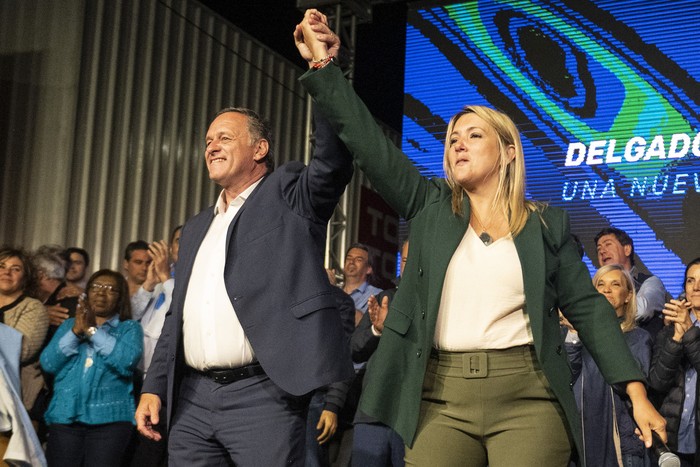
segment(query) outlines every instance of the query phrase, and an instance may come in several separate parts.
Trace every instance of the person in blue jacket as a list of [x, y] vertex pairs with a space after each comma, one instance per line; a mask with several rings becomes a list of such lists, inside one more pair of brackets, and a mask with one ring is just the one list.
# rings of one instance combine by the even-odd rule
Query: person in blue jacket
[[54, 376], [54, 393], [45, 417], [49, 430], [48, 434], [47, 457], [49, 466], [81, 465], [86, 466], [118, 466], [134, 429], [135, 405], [133, 391], [133, 375], [143, 351], [143, 334], [139, 323], [132, 320], [127, 282], [120, 273], [104, 269], [93, 274], [86, 285], [87, 297], [81, 298], [75, 318], [69, 318], [59, 327], [49, 344], [41, 354], [40, 361], [44, 371]]
[[[581, 413], [585, 460], [587, 465], [604, 467], [624, 465], [631, 467], [640, 467], [644, 466], [645, 450], [644, 444], [634, 433], [635, 425], [622, 395], [606, 382], [599, 368], [574, 331], [570, 330], [566, 339], [566, 346], [572, 367], [575, 398]], [[626, 342], [640, 369], [644, 375], [648, 376], [651, 359], [653, 343], [650, 335], [647, 331], [636, 326], [636, 296], [633, 279], [623, 266], [615, 264], [601, 267], [593, 277], [593, 285], [611, 304], [615, 312]]]

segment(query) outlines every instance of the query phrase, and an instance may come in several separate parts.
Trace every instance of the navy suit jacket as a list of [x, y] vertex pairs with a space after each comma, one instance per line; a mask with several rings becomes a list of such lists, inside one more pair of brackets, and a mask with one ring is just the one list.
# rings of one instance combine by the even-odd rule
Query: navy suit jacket
[[[302, 395], [322, 386], [350, 378], [354, 375], [346, 339], [339, 317], [333, 292], [323, 265], [327, 223], [353, 172], [352, 160], [325, 120], [315, 111], [316, 147], [314, 157], [308, 167], [300, 162], [288, 162], [264, 177], [229, 225], [224, 276], [227, 292], [240, 322], [260, 364], [273, 382], [289, 394]], [[167, 406], [168, 425], [176, 402], [173, 398], [185, 368], [182, 329], [183, 307], [195, 257], [214, 216], [214, 208], [210, 207], [187, 221], [182, 231], [173, 298], [142, 391], [158, 395]]]

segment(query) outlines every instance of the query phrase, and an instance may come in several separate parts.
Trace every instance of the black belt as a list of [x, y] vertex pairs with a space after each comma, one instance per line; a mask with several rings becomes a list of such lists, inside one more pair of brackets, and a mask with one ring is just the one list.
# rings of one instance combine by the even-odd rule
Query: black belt
[[194, 373], [206, 377], [220, 384], [228, 384], [254, 376], [266, 374], [260, 364], [256, 362], [242, 367], [227, 369], [209, 369], [204, 371], [191, 368], [189, 369]]

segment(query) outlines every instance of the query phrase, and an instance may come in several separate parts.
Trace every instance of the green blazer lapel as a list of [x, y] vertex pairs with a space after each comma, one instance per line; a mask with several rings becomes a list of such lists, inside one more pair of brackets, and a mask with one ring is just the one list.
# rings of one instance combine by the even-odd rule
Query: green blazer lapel
[[430, 280], [428, 290], [428, 303], [430, 308], [437, 310], [439, 306], [446, 272], [450, 261], [461, 241], [469, 225], [470, 211], [468, 199], [465, 195], [463, 206], [465, 216], [459, 217], [452, 213], [450, 196], [442, 199], [440, 203], [440, 210], [434, 228], [433, 247], [432, 251]]
[[515, 245], [519, 256], [523, 273], [524, 290], [526, 303], [525, 307], [533, 334], [535, 346], [538, 351], [542, 348], [543, 320], [544, 313], [542, 312], [544, 305], [545, 254], [542, 236], [542, 225], [538, 213], [532, 212], [524, 228], [514, 240]]

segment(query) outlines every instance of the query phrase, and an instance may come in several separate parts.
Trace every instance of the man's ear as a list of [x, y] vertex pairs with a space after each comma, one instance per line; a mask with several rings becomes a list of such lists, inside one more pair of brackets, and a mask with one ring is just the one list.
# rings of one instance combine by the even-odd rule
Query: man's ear
[[632, 245], [623, 245], [623, 250], [626, 257], [630, 257], [632, 252]]
[[269, 142], [264, 139], [260, 139], [256, 144], [256, 148], [254, 156], [254, 161], [260, 161], [265, 158], [269, 151]]

